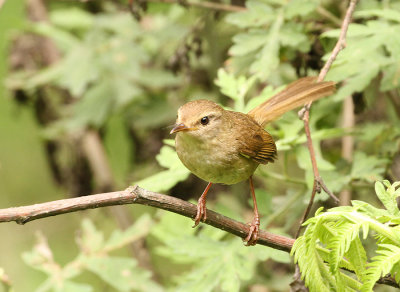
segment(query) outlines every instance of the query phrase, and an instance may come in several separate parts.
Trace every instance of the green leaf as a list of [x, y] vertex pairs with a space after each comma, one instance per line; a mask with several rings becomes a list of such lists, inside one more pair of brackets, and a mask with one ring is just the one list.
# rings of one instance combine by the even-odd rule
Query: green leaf
[[352, 179], [362, 179], [371, 182], [373, 182], [377, 180], [382, 179], [382, 175], [385, 169], [383, 167], [386, 160], [378, 158], [375, 156], [367, 156], [365, 153], [357, 151], [354, 155], [354, 160], [350, 175], [351, 175]]
[[[56, 282], [52, 290], [48, 290], [50, 291], [59, 292], [89, 292], [94, 291], [92, 287], [90, 285], [86, 284], [79, 283], [68, 280], [64, 281], [61, 284], [57, 283]], [[39, 290], [38, 288], [37, 292]]]
[[[348, 78], [348, 82], [344, 86], [340, 87], [340, 88], [334, 96], [333, 101], [337, 102], [342, 100], [356, 92], [361, 92], [371, 83], [372, 79], [376, 77], [379, 72], [379, 67], [377, 63], [366, 65], [358, 64], [359, 68], [354, 62], [353, 64], [354, 68], [357, 68], [357, 73], [352, 76]], [[338, 81], [345, 79], [343, 75], [338, 79], [337, 75], [340, 72], [336, 72], [334, 69], [328, 73], [326, 78], [329, 80]], [[343, 66], [343, 70], [349, 69], [347, 67]], [[351, 69], [347, 72], [351, 73]]]
[[245, 96], [248, 91], [257, 79], [253, 76], [248, 79], [244, 76], [235, 77], [234, 74], [228, 72], [221, 68], [218, 71], [218, 77], [215, 81], [215, 84], [219, 86], [222, 93], [235, 100], [235, 111], [243, 112], [245, 107], [244, 102]]
[[362, 280], [363, 283], [361, 291], [366, 292], [372, 291], [375, 284], [378, 279], [383, 276], [391, 272], [392, 268], [398, 263], [400, 262], [400, 247], [392, 244], [379, 244], [377, 252], [378, 255], [372, 258], [372, 261], [368, 265], [368, 269], [366, 269]]
[[148, 234], [153, 224], [153, 222], [149, 214], [145, 214], [140, 217], [136, 222], [127, 229], [123, 231], [119, 230], [115, 230], [105, 244], [104, 249], [108, 252], [122, 247], [143, 237]]
[[98, 231], [94, 224], [93, 224], [91, 220], [90, 220], [86, 218], [82, 221], [82, 235], [80, 239], [80, 245], [82, 250], [84, 250], [89, 253], [94, 253], [102, 249], [104, 245], [104, 237], [102, 232]]
[[287, 46], [292, 47], [302, 52], [305, 52], [309, 51], [311, 44], [304, 30], [303, 26], [296, 23], [287, 23], [282, 26], [282, 27], [279, 34], [279, 40], [282, 46]]
[[156, 157], [156, 159], [160, 165], [166, 168], [173, 169], [178, 168], [176, 169], [182, 168], [183, 165], [177, 155], [176, 151], [172, 148], [168, 146], [163, 146], [160, 151], [160, 152]]
[[[381, 85], [380, 90], [383, 91], [387, 91], [395, 89], [399, 87], [400, 85], [400, 64], [399, 60], [394, 60], [392, 64], [387, 65], [387, 67], [383, 69], [383, 77], [381, 81]], [[400, 57], [400, 53], [398, 56]]]
[[168, 170], [162, 171], [156, 174], [141, 180], [134, 183], [142, 187], [143, 188], [157, 192], [167, 191], [174, 186], [179, 182], [185, 180], [189, 176], [190, 172], [182, 163], [179, 159], [175, 151], [170, 147], [165, 145], [161, 148], [160, 152], [156, 157], [157, 161], [164, 167], [169, 168]]
[[260, 30], [250, 30], [249, 32], [245, 33], [236, 34], [233, 38], [234, 45], [229, 49], [229, 53], [234, 56], [242, 56], [248, 54], [257, 50], [266, 44], [268, 40], [268, 36], [264, 30]]
[[349, 249], [351, 244], [358, 236], [361, 227], [361, 223], [355, 224], [352, 222], [347, 222], [343, 220], [334, 225], [334, 229], [337, 235], [333, 237], [327, 247], [331, 249], [330, 260], [330, 268], [332, 273], [336, 273], [339, 267], [339, 263], [344, 255]]
[[170, 189], [178, 183], [178, 182], [183, 181], [189, 176], [190, 172], [183, 165], [182, 168], [176, 168], [160, 172], [156, 174], [134, 183], [145, 189], [150, 190], [156, 192], [161, 192], [166, 191]]
[[255, 27], [259, 27], [268, 24], [273, 21], [274, 17], [274, 11], [271, 6], [267, 4], [260, 1], [253, 1], [249, 0], [251, 1], [246, 1], [247, 10], [242, 12], [232, 13], [227, 15], [226, 20], [229, 23], [237, 26], [241, 28]]
[[[82, 46], [77, 46], [70, 50], [63, 60], [59, 64], [63, 69], [63, 73], [58, 82], [59, 85], [66, 88], [70, 90], [71, 94], [74, 96], [79, 96], [83, 94], [91, 82], [95, 81], [98, 78], [99, 74], [98, 66], [96, 66], [96, 59], [93, 51], [90, 47]], [[96, 85], [100, 88], [105, 86], [101, 84]]]
[[286, 253], [262, 246], [257, 246], [250, 248], [245, 247], [239, 238], [222, 239], [227, 235], [223, 231], [206, 226], [196, 232], [191, 227], [192, 221], [170, 213], [164, 213], [160, 223], [153, 229], [152, 234], [163, 243], [163, 246], [157, 249], [158, 254], [162, 255], [176, 263], [185, 264], [184, 272], [177, 277], [177, 287], [174, 287], [173, 291], [238, 291], [243, 282], [250, 279], [255, 271], [256, 266], [260, 261], [264, 261], [269, 258], [274, 258], [281, 262], [288, 262], [289, 258]]
[[400, 22], [400, 12], [393, 9], [373, 9], [369, 10], [365, 10], [357, 11], [354, 13], [354, 17], [359, 18], [363, 18], [361, 17], [367, 18], [377, 16], [391, 21]]
[[263, 80], [267, 79], [272, 72], [278, 67], [279, 63], [279, 48], [280, 50], [279, 36], [280, 30], [283, 23], [283, 17], [282, 12], [278, 12], [277, 18], [276, 19], [268, 33], [268, 39], [265, 46], [263, 47], [256, 60], [251, 64], [250, 68], [250, 72], [259, 76]]
[[309, 14], [315, 10], [319, 4], [319, 2], [314, 0], [315, 1], [305, 0], [291, 0], [289, 4], [285, 6], [285, 18], [290, 19], [291, 19], [297, 16], [305, 16]]
[[[364, 24], [351, 23], [348, 28], [347, 35], [349, 37], [364, 37], [372, 34], [374, 32]], [[339, 29], [333, 29], [322, 33], [321, 36], [323, 38], [339, 38], [341, 30]]]
[[68, 32], [64, 30], [58, 28], [52, 25], [48, 24], [44, 22], [39, 22], [32, 27], [33, 32], [51, 38], [57, 45], [62, 51], [67, 52], [74, 49], [79, 43], [79, 39], [71, 33]]
[[400, 210], [398, 209], [396, 197], [398, 196], [392, 194], [389, 190], [390, 189], [386, 190], [381, 182], [377, 181], [375, 184], [375, 191], [378, 197], [390, 214], [398, 216], [400, 216]]
[[82, 126], [90, 125], [94, 126], [99, 127], [104, 124], [107, 119], [112, 111], [114, 103], [112, 85], [108, 82], [102, 82], [93, 86], [85, 92], [84, 96], [74, 105], [74, 115], [72, 119], [76, 122]]
[[248, 112], [267, 100], [280, 91], [283, 88], [279, 87], [274, 89], [272, 86], [267, 86], [261, 91], [260, 95], [253, 97], [248, 101], [243, 112], [247, 113]]
[[137, 267], [135, 260], [131, 258], [115, 257], [92, 257], [81, 260], [87, 269], [98, 276], [112, 287], [120, 291], [130, 291], [133, 289], [140, 291], [162, 291], [162, 289], [150, 279], [151, 274], [147, 271], [145, 271]]
[[93, 25], [94, 19], [93, 15], [89, 13], [82, 9], [76, 7], [72, 7], [74, 8], [59, 9], [51, 11], [50, 16], [50, 20], [54, 25], [59, 26], [65, 29], [89, 29]]

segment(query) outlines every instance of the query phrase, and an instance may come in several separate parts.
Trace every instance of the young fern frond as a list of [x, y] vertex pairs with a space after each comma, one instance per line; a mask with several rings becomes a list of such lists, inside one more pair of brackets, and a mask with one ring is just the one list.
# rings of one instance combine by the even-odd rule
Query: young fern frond
[[341, 220], [335, 225], [337, 233], [337, 237], [336, 235], [327, 246], [331, 251], [330, 256], [330, 269], [332, 273], [336, 272], [338, 268], [340, 260], [349, 249], [352, 242], [358, 235], [361, 227], [361, 223], [355, 223]]
[[[311, 218], [305, 223], [307, 227], [303, 235], [297, 239], [293, 247], [292, 252], [296, 263], [298, 263], [304, 280], [310, 291], [371, 291], [379, 277], [389, 275], [395, 277], [396, 281], [400, 282], [400, 213], [397, 206], [396, 197], [400, 195], [400, 188], [396, 190], [400, 183], [390, 184], [386, 180], [384, 183], [376, 182], [375, 190], [379, 193], [378, 197], [387, 209], [379, 209], [361, 201], [353, 201], [353, 206], [332, 208], [326, 212], [318, 210], [315, 217]], [[369, 259], [360, 237], [360, 230], [366, 240], [371, 229], [373, 236], [368, 237], [375, 241], [374, 246], [378, 246], [375, 256]], [[340, 268], [355, 272], [355, 275], [345, 274]]]
[[385, 276], [390, 273], [391, 275], [400, 273], [400, 271], [394, 269], [400, 262], [400, 247], [394, 245], [388, 244], [380, 244], [379, 243], [377, 253], [380, 254], [372, 258], [372, 262], [368, 264], [368, 268], [365, 272], [362, 278], [364, 284], [363, 285], [361, 291], [366, 292], [372, 291], [373, 288], [376, 282], [380, 277]]
[[[316, 248], [316, 240], [312, 233], [308, 239], [307, 236], [303, 236], [298, 239], [293, 246], [292, 250], [292, 254], [294, 254], [294, 261], [299, 264], [300, 269], [303, 273], [302, 274], [302, 278], [310, 289], [316, 289], [315, 291], [319, 290], [317, 289], [329, 290], [329, 287], [325, 285], [326, 283], [324, 278], [321, 272], [323, 272], [322, 266], [325, 265]], [[316, 225], [314, 223], [309, 225], [313, 227]]]
[[347, 258], [354, 268], [354, 270], [358, 278], [361, 279], [362, 276], [365, 270], [367, 262], [367, 255], [359, 237], [357, 237], [352, 241], [348, 250], [344, 255]]

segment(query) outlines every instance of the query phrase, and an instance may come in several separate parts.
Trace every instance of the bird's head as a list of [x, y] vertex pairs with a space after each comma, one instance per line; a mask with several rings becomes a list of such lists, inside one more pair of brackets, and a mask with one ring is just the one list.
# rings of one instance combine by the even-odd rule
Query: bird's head
[[208, 100], [196, 100], [187, 103], [179, 108], [176, 123], [170, 133], [171, 134], [176, 133], [180, 134], [184, 133], [190, 136], [206, 139], [214, 137], [218, 133], [221, 128], [221, 124], [223, 121], [223, 117], [224, 109], [220, 106], [213, 102]]

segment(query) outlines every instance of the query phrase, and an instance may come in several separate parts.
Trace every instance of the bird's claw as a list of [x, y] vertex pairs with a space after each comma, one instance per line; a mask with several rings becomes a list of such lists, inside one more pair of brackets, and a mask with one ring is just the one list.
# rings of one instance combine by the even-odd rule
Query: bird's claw
[[205, 221], [207, 218], [206, 209], [206, 205], [204, 201], [200, 199], [199, 199], [197, 207], [197, 213], [195, 219], [194, 217], [195, 224], [191, 227], [194, 228], [201, 222], [199, 221], [205, 222]]
[[260, 222], [259, 217], [255, 217], [250, 225], [250, 227], [249, 232], [247, 236], [244, 240], [246, 246], [251, 246], [255, 245], [258, 239], [259, 228]]

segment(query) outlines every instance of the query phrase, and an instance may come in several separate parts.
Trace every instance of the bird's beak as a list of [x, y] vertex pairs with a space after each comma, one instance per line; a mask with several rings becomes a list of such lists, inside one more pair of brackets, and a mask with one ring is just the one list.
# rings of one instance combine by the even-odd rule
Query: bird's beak
[[171, 129], [170, 134], [176, 133], [182, 131], [188, 131], [194, 129], [192, 128], [188, 128], [185, 124], [181, 123], [180, 124], [176, 124], [172, 130]]

